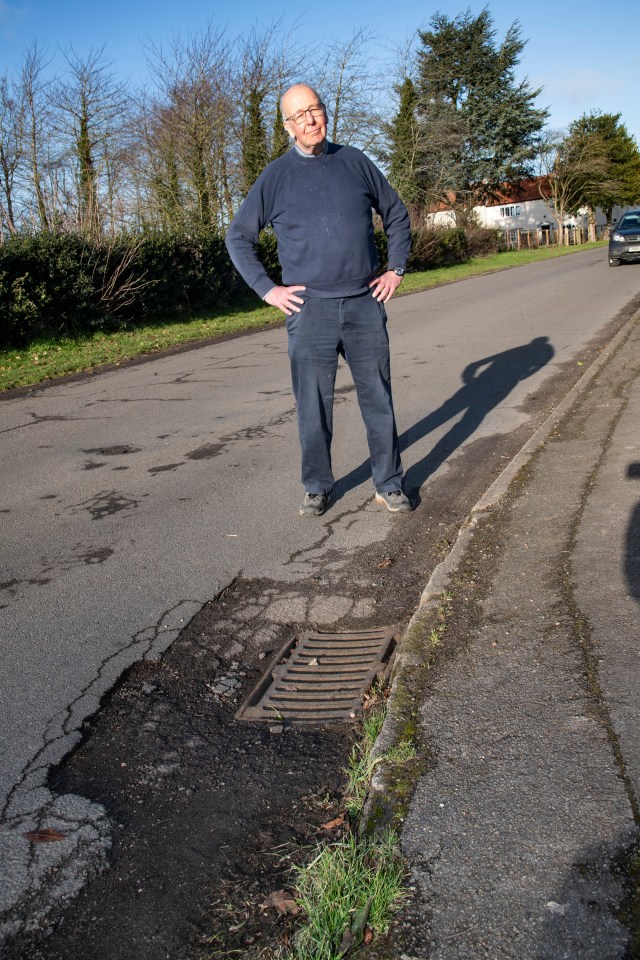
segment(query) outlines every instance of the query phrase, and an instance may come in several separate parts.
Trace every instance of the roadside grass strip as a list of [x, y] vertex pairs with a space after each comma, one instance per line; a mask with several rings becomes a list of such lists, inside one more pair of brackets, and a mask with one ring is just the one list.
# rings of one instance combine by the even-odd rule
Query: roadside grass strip
[[[0, 391], [18, 387], [35, 385], [47, 380], [94, 370], [105, 365], [115, 365], [144, 356], [153, 355], [182, 345], [193, 344], [270, 325], [281, 325], [284, 321], [283, 314], [275, 308], [256, 302], [249, 306], [204, 314], [185, 321], [168, 318], [114, 331], [96, 331], [73, 338], [50, 338], [31, 343], [23, 348], [0, 350]], [[523, 249], [503, 252], [483, 258], [475, 258], [463, 264], [406, 274], [399, 295], [417, 292], [447, 283], [603, 246], [604, 241], [579, 246], [561, 247], [544, 247], [534, 250]]]
[[178, 346], [204, 342], [227, 335], [281, 323], [284, 316], [275, 308], [259, 305], [255, 308], [237, 309], [193, 318], [187, 321], [165, 320], [111, 332], [98, 331], [73, 338], [58, 339], [54, 338], [37, 341], [22, 349], [0, 350], [0, 390], [37, 384], [49, 379], [91, 371], [102, 366], [114, 365], [145, 356], [154, 355]]
[[504, 251], [484, 257], [473, 258], [464, 263], [436, 268], [431, 270], [406, 274], [398, 295], [416, 292], [471, 277], [499, 271], [572, 254], [605, 247], [606, 241], [598, 241], [576, 246], [546, 246], [535, 249], [525, 249]]

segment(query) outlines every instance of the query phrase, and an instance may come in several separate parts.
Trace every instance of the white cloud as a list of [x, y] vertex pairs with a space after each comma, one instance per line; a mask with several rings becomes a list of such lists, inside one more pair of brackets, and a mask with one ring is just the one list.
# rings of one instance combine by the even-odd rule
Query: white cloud
[[550, 128], [563, 129], [582, 114], [596, 112], [620, 114], [630, 133], [637, 135], [640, 130], [639, 102], [635, 92], [636, 87], [635, 78], [625, 75], [626, 66], [612, 74], [606, 74], [597, 70], [579, 67], [573, 69], [568, 65], [563, 69], [549, 68], [549, 73], [543, 73], [539, 64], [535, 77], [531, 77], [532, 85], [544, 87], [537, 103], [549, 108], [550, 114], [548, 124]]
[[555, 76], [548, 80], [544, 87], [544, 93], [554, 100], [560, 99], [573, 103], [580, 103], [586, 100], [614, 94], [624, 89], [624, 83], [617, 77], [587, 69], [576, 69], [559, 76]]
[[5, 32], [10, 29], [26, 16], [29, 14], [29, 8], [24, 4], [18, 4], [7, 2], [7, 0], [0, 0], [0, 28]]

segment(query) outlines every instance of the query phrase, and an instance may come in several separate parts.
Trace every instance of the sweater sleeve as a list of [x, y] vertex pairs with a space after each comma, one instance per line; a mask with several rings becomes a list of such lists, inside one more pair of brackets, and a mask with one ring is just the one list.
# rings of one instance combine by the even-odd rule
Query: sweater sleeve
[[259, 233], [269, 221], [265, 201], [265, 178], [261, 177], [254, 185], [241, 205], [226, 234], [225, 241], [232, 262], [244, 280], [262, 299], [276, 284], [268, 275], [256, 252]]
[[390, 268], [399, 267], [405, 268], [411, 245], [411, 234], [409, 216], [407, 210], [395, 191], [378, 168], [366, 157], [372, 182], [372, 193], [375, 200], [374, 209], [381, 216], [385, 233], [388, 241], [388, 256], [387, 261]]

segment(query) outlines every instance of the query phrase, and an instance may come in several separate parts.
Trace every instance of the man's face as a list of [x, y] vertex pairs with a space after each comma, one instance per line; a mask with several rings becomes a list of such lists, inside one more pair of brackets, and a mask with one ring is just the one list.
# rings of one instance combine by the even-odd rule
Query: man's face
[[[320, 150], [326, 138], [327, 132], [326, 114], [324, 108], [318, 113], [318, 109], [321, 105], [317, 94], [313, 89], [304, 85], [297, 85], [289, 89], [285, 95], [282, 106], [283, 117], [290, 118], [285, 120], [285, 127], [290, 136], [294, 137], [299, 148], [306, 153], [312, 154], [316, 149]], [[297, 122], [291, 119], [304, 111], [303, 115]], [[314, 115], [309, 108], [316, 108]]]

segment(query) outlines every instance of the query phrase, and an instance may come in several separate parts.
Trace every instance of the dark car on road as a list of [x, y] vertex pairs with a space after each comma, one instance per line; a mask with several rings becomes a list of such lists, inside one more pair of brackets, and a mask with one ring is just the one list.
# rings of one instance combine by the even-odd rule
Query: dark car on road
[[640, 260], [640, 209], [633, 209], [627, 211], [611, 229], [609, 243], [609, 266], [618, 266], [621, 262]]

